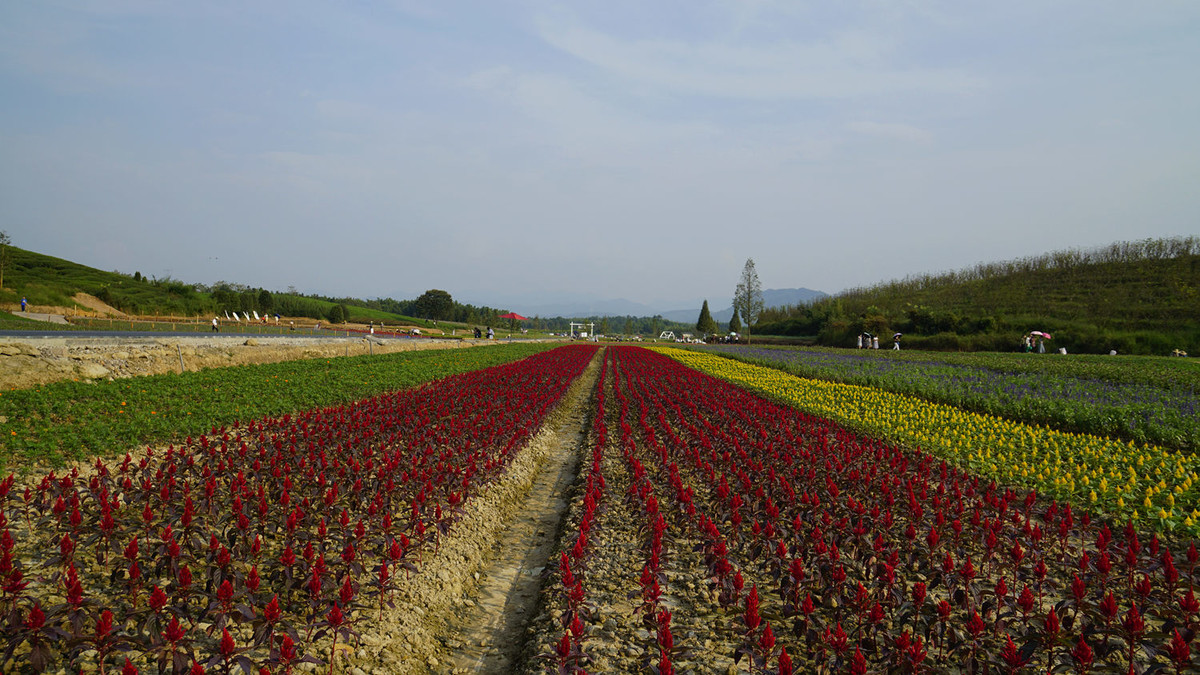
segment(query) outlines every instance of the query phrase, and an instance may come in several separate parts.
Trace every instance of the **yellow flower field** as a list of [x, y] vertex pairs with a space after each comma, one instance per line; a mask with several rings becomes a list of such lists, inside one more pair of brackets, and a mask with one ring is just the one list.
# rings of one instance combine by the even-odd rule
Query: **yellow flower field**
[[756, 391], [804, 411], [834, 421], [864, 433], [929, 453], [1003, 483], [1025, 486], [1093, 510], [1146, 521], [1161, 530], [1182, 529], [1200, 534], [1200, 512], [1197, 499], [1200, 462], [1196, 458], [1160, 448], [1030, 425], [866, 387], [801, 378], [780, 371], [699, 352], [668, 347], [654, 347], [659, 352], [693, 368]]

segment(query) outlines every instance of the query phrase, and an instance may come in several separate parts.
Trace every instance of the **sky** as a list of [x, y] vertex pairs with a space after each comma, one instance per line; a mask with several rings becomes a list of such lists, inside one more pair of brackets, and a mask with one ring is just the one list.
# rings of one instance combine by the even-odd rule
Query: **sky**
[[336, 296], [413, 298], [428, 288], [445, 289], [462, 302], [510, 308], [564, 300], [626, 298], [665, 310], [706, 298], [723, 307], [751, 256], [764, 288], [806, 287], [831, 293], [906, 276], [1122, 240], [1200, 234], [1200, 3], [1189, 0], [842, 1], [690, 0], [575, 2], [412, 0], [277, 1], [41, 0], [0, 3], [0, 226], [18, 246], [104, 269], [210, 284], [220, 280]]

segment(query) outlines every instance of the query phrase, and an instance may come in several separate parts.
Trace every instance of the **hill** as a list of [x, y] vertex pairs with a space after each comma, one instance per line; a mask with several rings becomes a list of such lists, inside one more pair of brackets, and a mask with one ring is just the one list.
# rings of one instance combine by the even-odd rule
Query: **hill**
[[1038, 329], [1054, 334], [1053, 347], [1065, 347], [1070, 352], [1168, 353], [1177, 348], [1200, 353], [1200, 237], [1121, 242], [1094, 250], [1069, 250], [1016, 260], [981, 264], [972, 268], [936, 275], [920, 275], [845, 292], [807, 305], [765, 312], [756, 329], [763, 334], [816, 336], [820, 344], [848, 347], [863, 330], [880, 335], [903, 331], [907, 345], [941, 349], [983, 349], [1001, 351], [1014, 349], [1023, 333]]
[[192, 284], [171, 278], [160, 279], [101, 270], [59, 258], [10, 246], [4, 273], [5, 288], [0, 289], [0, 303], [14, 305], [24, 296], [35, 306], [72, 309], [80, 304], [77, 296], [81, 293], [93, 296], [121, 313], [146, 316], [199, 317], [235, 311], [242, 312], [278, 313], [288, 316], [328, 320], [339, 311], [350, 322], [380, 322], [426, 326], [425, 320], [368, 306], [369, 301], [343, 300], [275, 292], [221, 281], [211, 286]]

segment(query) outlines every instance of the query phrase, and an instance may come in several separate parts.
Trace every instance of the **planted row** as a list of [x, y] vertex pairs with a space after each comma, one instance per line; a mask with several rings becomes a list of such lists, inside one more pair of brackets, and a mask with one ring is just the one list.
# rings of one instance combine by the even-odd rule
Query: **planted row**
[[[1169, 361], [1178, 380], [1152, 383], [1136, 378], [1145, 367], [1145, 358], [1126, 365], [1130, 374], [1109, 372], [1119, 368], [1116, 364], [1102, 370], [1087, 367], [1096, 357], [1086, 362], [1028, 355], [1003, 355], [998, 363], [972, 358], [970, 363], [948, 363], [944, 356], [894, 352], [866, 352], [717, 345], [704, 350], [786, 370], [794, 375], [879, 388], [1032, 424], [1047, 424], [1057, 428], [1181, 448], [1193, 448], [1200, 444], [1200, 395], [1196, 390], [1200, 371], [1181, 361]], [[1063, 364], [1079, 365], [1078, 372], [1068, 368], [1039, 368], [1034, 365]], [[1118, 380], [1099, 378], [1099, 374], [1124, 377]]]
[[664, 520], [665, 547], [700, 540], [713, 599], [735, 623], [739, 646], [734, 656], [775, 672], [1024, 672], [1118, 670], [1184, 672], [1197, 667], [1192, 654], [1200, 609], [1194, 592], [1200, 555], [1191, 543], [1168, 542], [1129, 523], [1119, 524], [1040, 495], [1000, 485], [935, 458], [858, 436], [835, 424], [768, 401], [645, 350], [617, 347], [614, 368], [629, 406], [631, 459], [638, 462]]
[[550, 348], [542, 344], [513, 344], [479, 349], [455, 349], [401, 352], [387, 355], [293, 361], [90, 383], [62, 382], [32, 389], [0, 392], [0, 440], [0, 465], [27, 464], [40, 461], [53, 465], [116, 454], [140, 444], [164, 443], [204, 433], [213, 425], [347, 403], [450, 375], [510, 362]]
[[10, 478], [0, 484], [0, 600], [4, 608], [0, 639], [4, 652], [0, 670], [41, 670], [52, 663], [90, 670], [118, 667], [129, 658], [129, 667], [169, 672], [266, 668], [287, 673], [300, 662], [330, 661], [340, 643], [355, 639], [361, 626], [386, 610], [400, 578], [420, 568], [422, 558], [457, 520], [465, 506], [501, 474], [595, 353], [592, 347], [571, 345], [518, 362], [450, 377], [431, 384], [344, 405], [218, 428], [175, 447], [110, 465], [98, 460], [91, 471], [48, 476], [25, 488]]
[[967, 411], [913, 397], [870, 388], [795, 377], [778, 370], [691, 351], [666, 349], [661, 351], [687, 365], [770, 396], [805, 411], [910, 447], [921, 449], [982, 476], [988, 476], [1008, 485], [1031, 488], [1063, 501], [1118, 517], [1144, 521], [1159, 531], [1179, 530], [1194, 535], [1200, 531], [1200, 458], [1147, 444], [1139, 445], [1083, 434], [1074, 434]]

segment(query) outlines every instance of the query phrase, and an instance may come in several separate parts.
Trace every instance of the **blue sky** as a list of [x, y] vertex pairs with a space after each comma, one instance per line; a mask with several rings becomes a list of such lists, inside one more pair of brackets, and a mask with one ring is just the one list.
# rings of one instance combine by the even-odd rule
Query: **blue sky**
[[803, 286], [830, 292], [898, 277], [1119, 240], [1200, 233], [1200, 3], [1190, 2], [683, 2], [198, 2], [40, 0], [0, 4], [0, 224], [16, 245], [108, 269], [208, 283], [223, 280], [336, 295], [414, 297], [427, 288], [443, 288], [462, 301], [511, 307], [572, 298], [628, 298], [666, 310], [707, 297], [718, 307], [728, 300], [746, 257], [754, 257], [764, 288]]

